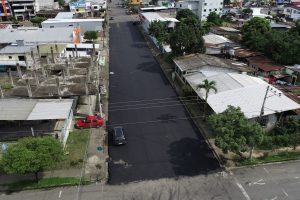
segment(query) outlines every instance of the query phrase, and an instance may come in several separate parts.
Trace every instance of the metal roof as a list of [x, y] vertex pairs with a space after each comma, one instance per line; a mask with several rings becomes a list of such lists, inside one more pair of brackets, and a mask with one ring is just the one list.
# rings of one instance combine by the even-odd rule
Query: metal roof
[[152, 12], [144, 12], [146, 13], [141, 13], [141, 15], [143, 15], [147, 21], [151, 22], [156, 21], [171, 22], [179, 22], [176, 18], [164, 17], [159, 14], [160, 13]]
[[55, 18], [53, 19], [49, 19], [45, 21], [42, 22], [42, 26], [44, 24], [62, 23], [70, 23], [85, 22], [102, 22], [105, 20], [103, 19], [98, 18], [100, 19], [59, 19]]
[[60, 119], [64, 119], [68, 118], [73, 103], [73, 99], [58, 99], [60, 100], [54, 99], [0, 99], [0, 120], [39, 120]]
[[21, 46], [13, 45], [9, 45], [1, 49], [0, 50], [0, 54], [16, 54], [27, 53], [31, 51], [31, 50], [37, 46], [33, 45], [29, 45]]
[[[220, 113], [226, 110], [229, 105], [241, 108], [247, 118], [251, 119], [259, 116], [262, 104], [266, 91], [266, 89], [269, 84], [262, 80], [256, 77], [249, 76], [244, 74], [232, 73], [221, 73], [215, 74], [215, 73], [210, 76], [205, 76], [205, 73], [197, 73], [189, 74], [184, 76], [187, 81], [191, 86], [200, 98], [205, 98], [205, 91], [202, 89], [197, 89], [197, 85], [201, 84], [206, 79], [210, 81], [215, 81], [218, 92], [215, 95], [214, 91], [211, 91], [208, 96], [208, 103], [213, 110], [217, 113]], [[281, 95], [272, 95], [266, 100], [265, 105], [264, 115], [268, 115], [280, 112], [291, 110], [299, 109], [300, 105], [284, 95], [281, 91], [270, 85], [270, 89], [278, 94], [281, 93]]]
[[211, 44], [216, 45], [228, 43], [233, 43], [232, 41], [222, 36], [214, 34], [207, 34], [209, 35], [204, 35], [203, 38], [205, 42], [205, 44]]
[[24, 40], [25, 45], [26, 44], [48, 43], [72, 43], [73, 41], [73, 28], [71, 27], [59, 28], [41, 28], [29, 27], [31, 28], [26, 27], [28, 28], [8, 29], [0, 29], [0, 43], [16, 43], [16, 40]]
[[55, 19], [72, 19], [75, 13], [73, 12], [60, 12], [56, 15]]

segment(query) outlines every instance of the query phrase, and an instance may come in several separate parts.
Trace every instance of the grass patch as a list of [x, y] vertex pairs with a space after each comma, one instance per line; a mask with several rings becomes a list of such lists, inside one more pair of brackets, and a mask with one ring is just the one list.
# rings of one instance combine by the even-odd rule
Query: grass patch
[[254, 157], [252, 160], [248, 159], [249, 158], [243, 160], [240, 162], [239, 163], [240, 166], [251, 165], [266, 163], [275, 162], [286, 161], [291, 160], [295, 160], [300, 159], [300, 152], [280, 152], [280, 153], [273, 155], [269, 155], [262, 157], [254, 159]]
[[[3, 90], [8, 90], [12, 88], [11, 82], [9, 77], [3, 76], [5, 77], [1, 77], [0, 80], [0, 85]], [[15, 77], [13, 79], [14, 83], [16, 83], [18, 79]]]
[[85, 152], [87, 142], [89, 142], [90, 130], [88, 129], [84, 129], [82, 130], [76, 130], [70, 133], [67, 142], [65, 150], [66, 154], [64, 160], [57, 165], [56, 169], [78, 168], [82, 167], [83, 159]]
[[[37, 189], [54, 187], [65, 186], [78, 185], [80, 181], [80, 178], [74, 177], [52, 177], [50, 178], [45, 178], [41, 179], [37, 182], [34, 180], [26, 181], [22, 181], [6, 185], [7, 186], [9, 191], [14, 191], [28, 189]], [[85, 181], [81, 184], [89, 184], [87, 183], [89, 182]]]

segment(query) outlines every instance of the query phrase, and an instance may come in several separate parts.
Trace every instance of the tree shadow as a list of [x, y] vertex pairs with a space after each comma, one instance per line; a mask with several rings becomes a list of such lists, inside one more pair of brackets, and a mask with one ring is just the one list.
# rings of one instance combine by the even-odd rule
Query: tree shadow
[[176, 118], [175, 120], [176, 116], [174, 115], [167, 114], [163, 114], [158, 117], [156, 118], [159, 120], [161, 120], [161, 123], [170, 123], [168, 122], [176, 123]]
[[184, 138], [169, 145], [169, 149], [168, 152], [171, 157], [170, 163], [172, 163], [174, 172], [177, 176], [193, 176], [201, 174], [207, 174], [215, 171], [220, 169], [218, 162], [213, 153], [205, 142], [206, 141], [192, 138]]

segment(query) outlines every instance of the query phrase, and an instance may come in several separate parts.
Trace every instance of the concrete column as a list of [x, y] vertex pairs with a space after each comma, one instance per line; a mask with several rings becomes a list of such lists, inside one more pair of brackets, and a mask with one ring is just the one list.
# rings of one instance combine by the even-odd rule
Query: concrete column
[[31, 51], [31, 57], [33, 61], [33, 65], [35, 65], [35, 60], [33, 51]]
[[73, 49], [72, 52], [72, 57], [75, 57], [75, 53]]
[[39, 86], [39, 80], [36, 69], [34, 69], [33, 74], [34, 72], [34, 76], [36, 83], [36, 85]]
[[89, 94], [88, 83], [86, 80], [85, 85], [85, 92], [87, 96]]
[[57, 54], [59, 54], [58, 50], [58, 46], [59, 45], [55, 44], [55, 49]]
[[32, 96], [31, 85], [30, 87], [29, 79], [26, 79], [27, 90], [28, 92], [28, 97], [31, 98]]
[[4, 95], [1, 85], [0, 86], [0, 98], [3, 99], [4, 97]]
[[77, 44], [75, 44], [75, 48], [76, 58], [78, 58], [78, 53]]
[[66, 71], [68, 78], [70, 75], [70, 73], [68, 60], [64, 61], [66, 62]]
[[42, 73], [44, 77], [47, 77], [47, 72], [46, 74], [45, 66], [43, 65], [41, 65]]
[[38, 44], [37, 49], [38, 57], [40, 58], [41, 57], [40, 54], [40, 49]]
[[90, 83], [90, 67], [87, 67], [87, 73], [86, 78], [88, 83]]
[[55, 62], [54, 54], [53, 47], [50, 48], [51, 52], [52, 63], [56, 63]]
[[66, 82], [65, 71], [65, 68], [62, 69], [62, 71], [63, 83], [65, 86]]
[[15, 87], [13, 80], [12, 73], [11, 72], [11, 68], [8, 68], [9, 76], [12, 87]]
[[24, 55], [26, 68], [27, 70], [29, 67], [28, 60], [26, 56], [26, 54]]
[[19, 78], [22, 79], [22, 73], [19, 63], [16, 63], [17, 70]]
[[57, 76], [56, 81], [57, 89], [59, 98], [61, 99], [61, 92], [59, 79]]

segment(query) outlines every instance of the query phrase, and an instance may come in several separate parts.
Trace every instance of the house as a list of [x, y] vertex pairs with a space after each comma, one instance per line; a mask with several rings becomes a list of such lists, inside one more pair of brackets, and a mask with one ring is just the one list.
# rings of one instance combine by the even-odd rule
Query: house
[[232, 36], [239, 36], [240, 34], [240, 30], [234, 28], [228, 27], [212, 27], [211, 26], [210, 31], [213, 33], [217, 35], [220, 35], [225, 37]]
[[0, 130], [1, 134], [0, 136], [0, 140], [6, 140], [17, 139], [21, 137], [35, 136], [50, 135], [57, 135], [60, 141], [65, 145], [70, 131], [73, 117], [73, 99], [0, 99]]
[[190, 9], [195, 14], [199, 17], [200, 20], [206, 20], [207, 16], [212, 12], [215, 12], [220, 15], [222, 13], [223, 9], [223, 0], [184, 0], [186, 1], [176, 3], [176, 7], [178, 10], [183, 9]]
[[290, 76], [288, 82], [289, 83], [293, 85], [295, 85], [300, 83], [300, 65], [295, 65], [293, 66], [285, 66], [284, 71], [284, 72]]
[[[163, 13], [149, 12], [145, 12], [139, 14], [140, 21], [143, 27], [145, 32], [148, 33], [148, 30], [151, 23], [155, 21], [161, 21], [167, 23], [167, 28], [170, 29], [174, 29], [175, 25], [179, 22], [176, 18], [173, 18], [168, 16], [164, 16]], [[151, 36], [150, 36], [156, 46], [160, 49], [161, 49], [162, 53], [167, 53], [171, 52], [171, 49], [169, 45], [163, 45], [162, 48], [159, 46], [157, 39]]]
[[234, 46], [234, 42], [222, 36], [214, 34], [208, 34], [203, 36], [204, 41], [204, 45], [206, 48], [206, 54], [222, 54], [224, 49], [231, 47], [229, 46]]
[[273, 18], [272, 16], [268, 14], [268, 10], [267, 9], [258, 7], [259, 8], [253, 8], [252, 6], [251, 10], [253, 11], [252, 14], [253, 19], [254, 17], [265, 18], [271, 18], [269, 19]]
[[26, 67], [33, 66], [33, 61], [31, 55], [31, 53], [36, 46], [37, 45], [25, 45], [19, 44], [21, 45], [8, 45], [1, 49], [0, 50], [0, 70], [2, 71], [6, 71], [7, 69], [7, 67], [11, 67], [15, 68], [17, 64], [17, 63], [22, 67]]
[[13, 29], [0, 29], [0, 36], [1, 34], [0, 44], [16, 44], [17, 39], [18, 40], [23, 41], [25, 45], [32, 45], [50, 43], [74, 43], [75, 41], [76, 35], [80, 41], [81, 37], [81, 34], [74, 29], [74, 27], [55, 28], [48, 28], [26, 27], [19, 27], [21, 28]]
[[286, 18], [293, 19], [291, 20], [296, 21], [300, 19], [300, 7], [294, 6], [288, 6], [284, 8], [283, 14], [284, 14]]
[[259, 56], [257, 55], [262, 55], [262, 53], [258, 52], [250, 51], [252, 50], [244, 48], [238, 47], [232, 47], [234, 48], [230, 48], [228, 52], [230, 56], [235, 58], [241, 61], [245, 62], [247, 61], [246, 58], [250, 57]]
[[96, 11], [97, 12], [101, 10], [105, 10], [107, 8], [107, 4], [106, 0], [84, 0], [82, 1], [70, 1], [69, 4], [69, 8], [71, 12], [78, 13], [85, 13], [93, 15]]
[[268, 77], [268, 76], [276, 74], [280, 74], [283, 68], [284, 67], [273, 63], [271, 60], [264, 56], [260, 55], [259, 56], [255, 56], [246, 58], [246, 60], [248, 64], [248, 66], [254, 68], [256, 71], [255, 75], [260, 76]]
[[185, 78], [184, 80], [185, 75], [194, 73], [198, 73], [200, 71], [213, 71], [216, 73], [220, 72], [243, 73], [252, 73], [254, 69], [247, 67], [247, 65], [246, 64], [238, 62], [233, 60], [217, 58], [217, 57], [207, 55], [203, 54], [191, 54], [189, 55], [183, 56], [175, 58], [173, 61], [175, 65], [175, 72], [182, 81], [185, 82]]
[[[187, 82], [201, 99], [205, 99], [205, 91], [202, 89], [198, 89], [198, 85], [203, 83], [205, 79], [216, 82], [217, 94], [213, 91], [209, 91], [207, 102], [211, 109], [216, 113], [220, 113], [226, 110], [229, 105], [236, 107], [240, 107], [242, 111], [248, 119], [255, 121], [262, 115], [262, 123], [266, 129], [271, 129], [275, 124], [280, 114], [289, 111], [299, 109], [300, 105], [286, 96], [279, 90], [259, 78], [250, 76], [245, 74], [231, 73], [208, 71], [202, 71], [202, 70], [197, 73], [187, 74], [183, 76]], [[264, 104], [263, 112], [261, 113], [263, 102], [267, 92], [267, 97]]]

